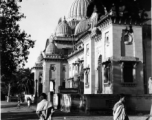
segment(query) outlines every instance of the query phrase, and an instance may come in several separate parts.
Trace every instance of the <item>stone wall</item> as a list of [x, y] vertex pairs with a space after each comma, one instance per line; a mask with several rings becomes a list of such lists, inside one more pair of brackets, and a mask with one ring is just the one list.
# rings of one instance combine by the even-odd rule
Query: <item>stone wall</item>
[[[86, 110], [89, 111], [107, 111], [112, 113], [112, 109], [114, 105], [119, 99], [119, 95], [108, 95], [104, 94], [106, 95], [84, 95], [86, 100]], [[149, 115], [150, 111], [152, 102], [152, 95], [126, 95], [126, 107], [127, 111], [129, 114], [138, 113], [148, 113]]]

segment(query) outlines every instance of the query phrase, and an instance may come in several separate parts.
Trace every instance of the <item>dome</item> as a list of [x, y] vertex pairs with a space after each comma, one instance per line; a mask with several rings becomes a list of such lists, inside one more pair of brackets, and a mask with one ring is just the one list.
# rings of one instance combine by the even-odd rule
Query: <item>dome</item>
[[66, 36], [70, 36], [71, 34], [71, 29], [68, 24], [66, 20], [64, 19], [63, 21], [59, 22], [59, 23], [56, 29], [55, 34], [57, 36], [65, 37]]
[[72, 20], [68, 22], [70, 27], [72, 28], [70, 29], [75, 29], [76, 25], [80, 22], [78, 20], [72, 19]]
[[42, 54], [41, 52], [37, 59], [37, 63], [40, 63], [41, 62], [43, 58]]
[[90, 20], [91, 26], [93, 27], [97, 24], [98, 20], [98, 13], [94, 12], [93, 12], [91, 17]]
[[81, 20], [87, 18], [86, 14], [87, 12], [87, 8], [90, 3], [91, 0], [75, 0], [70, 9], [68, 17], [70, 18], [68, 19], [72, 19]]
[[74, 34], [76, 35], [83, 32], [88, 29], [89, 25], [87, 24], [89, 24], [89, 20], [87, 19], [83, 20], [81, 20], [77, 25], [75, 29], [75, 33]]
[[46, 49], [45, 53], [48, 54], [58, 54], [58, 50], [53, 41], [50, 41]]

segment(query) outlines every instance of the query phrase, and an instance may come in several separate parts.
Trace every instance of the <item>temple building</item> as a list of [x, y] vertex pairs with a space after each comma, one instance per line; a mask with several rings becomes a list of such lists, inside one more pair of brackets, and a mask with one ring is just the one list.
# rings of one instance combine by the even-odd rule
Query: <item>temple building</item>
[[152, 65], [151, 60], [152, 56], [151, 51], [152, 51], [151, 47], [152, 43], [151, 38], [151, 25], [147, 23], [141, 23], [140, 21], [132, 19], [126, 19], [119, 17], [119, 18], [115, 16], [114, 11], [99, 15], [95, 6], [91, 17], [87, 17], [86, 13], [91, 0], [75, 0], [70, 9], [68, 17], [59, 20], [56, 28], [53, 34], [48, 38], [44, 47], [44, 51], [40, 53], [34, 67], [33, 68], [35, 84], [35, 94], [39, 95], [41, 92], [47, 93], [51, 92], [56, 93], [60, 93], [64, 92], [71, 91], [82, 94], [118, 94], [122, 93], [129, 94], [148, 94], [148, 80], [151, 76], [152, 70]]

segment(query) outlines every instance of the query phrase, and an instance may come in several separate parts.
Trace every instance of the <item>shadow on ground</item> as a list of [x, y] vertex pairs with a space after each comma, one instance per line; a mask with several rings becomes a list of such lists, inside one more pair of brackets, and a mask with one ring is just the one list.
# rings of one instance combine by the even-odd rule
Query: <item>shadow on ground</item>
[[2, 120], [26, 120], [30, 119], [30, 120], [34, 119], [38, 119], [38, 116], [34, 113], [36, 112], [26, 113], [28, 112], [24, 112], [20, 113], [2, 113], [1, 116]]

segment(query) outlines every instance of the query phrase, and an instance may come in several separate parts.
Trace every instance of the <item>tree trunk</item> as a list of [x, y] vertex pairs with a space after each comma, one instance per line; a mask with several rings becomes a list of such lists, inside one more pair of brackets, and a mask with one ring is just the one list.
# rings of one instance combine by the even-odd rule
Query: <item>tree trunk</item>
[[7, 102], [10, 102], [10, 96], [11, 84], [9, 82], [8, 87], [8, 93], [7, 98]]

